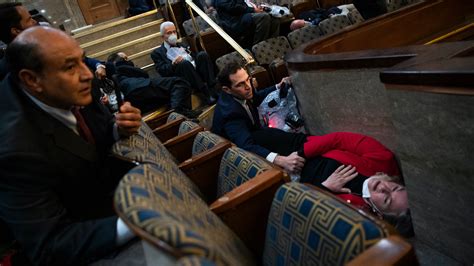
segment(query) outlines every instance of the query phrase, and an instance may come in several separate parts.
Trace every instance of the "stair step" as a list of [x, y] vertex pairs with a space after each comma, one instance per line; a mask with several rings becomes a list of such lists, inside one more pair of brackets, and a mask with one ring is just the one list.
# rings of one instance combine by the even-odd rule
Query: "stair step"
[[148, 23], [162, 18], [160, 14], [157, 10], [153, 10], [139, 15], [102, 24], [97, 25], [80, 31], [72, 32], [73, 36], [79, 43], [83, 44], [97, 40], [98, 40], [113, 34], [131, 29]]
[[157, 46], [161, 45], [163, 41], [162, 37], [160, 33], [156, 33], [125, 43], [106, 49], [100, 51], [95, 53], [88, 54], [88, 56], [101, 60], [105, 60], [111, 54], [115, 52], [123, 52], [129, 55], [133, 55], [150, 49]]
[[134, 41], [153, 34], [159, 33], [160, 24], [164, 21], [161, 19], [159, 20], [152, 21], [143, 25], [128, 29], [124, 31], [118, 32], [102, 38], [86, 43], [80, 45], [88, 54], [94, 54], [117, 45]]
[[129, 59], [132, 60], [137, 67], [143, 67], [150, 64], [153, 64], [153, 62], [150, 55], [153, 50], [159, 47], [160, 46], [156, 46], [142, 51], [138, 53], [133, 54], [128, 56]]

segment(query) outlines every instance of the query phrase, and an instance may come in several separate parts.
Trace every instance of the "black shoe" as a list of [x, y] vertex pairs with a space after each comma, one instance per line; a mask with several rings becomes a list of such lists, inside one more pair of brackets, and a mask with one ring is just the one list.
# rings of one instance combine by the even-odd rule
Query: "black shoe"
[[184, 109], [180, 109], [182, 110], [177, 110], [175, 111], [185, 116], [190, 119], [193, 119], [198, 117], [202, 112], [201, 110], [196, 110]]

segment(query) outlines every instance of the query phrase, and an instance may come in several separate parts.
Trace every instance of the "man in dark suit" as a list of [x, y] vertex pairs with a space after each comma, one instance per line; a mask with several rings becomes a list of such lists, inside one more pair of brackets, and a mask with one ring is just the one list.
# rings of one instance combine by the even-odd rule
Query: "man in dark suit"
[[216, 85], [213, 63], [207, 53], [203, 51], [199, 52], [196, 56], [192, 56], [187, 49], [177, 42], [177, 34], [175, 25], [171, 22], [167, 21], [160, 24], [160, 30], [164, 40], [163, 44], [151, 53], [151, 57], [155, 64], [156, 71], [163, 77], [180, 77], [188, 81], [193, 89], [197, 89], [202, 95], [205, 104], [213, 104], [216, 99], [215, 85]]
[[141, 118], [139, 110], [126, 103], [120, 107], [120, 112], [114, 117], [100, 104], [93, 101], [91, 94], [91, 82], [93, 75], [84, 63], [82, 50], [74, 39], [59, 30], [38, 26], [24, 30], [7, 48], [6, 57], [11, 72], [1, 84], [0, 113], [0, 204], [0, 219], [4, 220], [30, 260], [37, 265], [83, 265], [105, 256], [133, 238], [133, 234], [112, 211], [112, 196], [115, 185], [120, 177], [113, 174], [114, 170], [106, 155], [113, 142], [121, 136], [128, 136], [137, 132], [141, 124]]
[[284, 155], [278, 154], [260, 145], [256, 141], [255, 134], [262, 134], [257, 108], [267, 95], [285, 82], [289, 82], [288, 78], [283, 79], [280, 83], [274, 86], [255, 92], [251, 83], [251, 79], [246, 70], [241, 67], [238, 63], [234, 62], [225, 66], [218, 75], [218, 79], [223, 91], [220, 96], [216, 105], [214, 113], [212, 131], [217, 134], [227, 138], [243, 149], [253, 152], [282, 167], [290, 173], [296, 173], [300, 172], [304, 165], [305, 159], [297, 154], [295, 147], [300, 147], [306, 140], [306, 136], [302, 134], [287, 133], [276, 129], [266, 136], [273, 140], [279, 151], [284, 151]]

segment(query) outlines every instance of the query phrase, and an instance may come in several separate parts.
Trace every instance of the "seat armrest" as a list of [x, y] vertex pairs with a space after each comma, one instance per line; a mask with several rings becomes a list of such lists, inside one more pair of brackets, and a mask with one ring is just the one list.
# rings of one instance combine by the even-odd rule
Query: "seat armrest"
[[386, 265], [419, 265], [413, 246], [401, 237], [397, 235], [391, 235], [386, 238], [380, 240], [375, 244], [357, 256], [346, 264], [350, 266], [375, 265], [385, 266]]
[[192, 153], [192, 147], [194, 140], [195, 136], [200, 132], [205, 129], [200, 126], [195, 128], [194, 128], [188, 132], [184, 133], [185, 134], [178, 135], [166, 141], [164, 145], [168, 150], [175, 158], [177, 162], [181, 162], [191, 157]]
[[155, 129], [160, 126], [165, 124], [168, 117], [174, 110], [175, 109], [173, 109], [166, 111], [162, 111], [161, 108], [160, 109], [156, 111], [144, 116], [143, 120], [152, 130]]
[[210, 205], [210, 209], [219, 216], [224, 223], [236, 233], [239, 237], [254, 254], [257, 258], [261, 258], [265, 240], [266, 228], [268, 217], [276, 190], [283, 184], [290, 181], [289, 177], [281, 171], [276, 169], [270, 169], [256, 176], [252, 179], [242, 184], [238, 187], [222, 196]]
[[174, 120], [163, 125], [153, 130], [153, 132], [158, 139], [163, 143], [172, 138], [178, 135], [179, 127], [181, 123], [185, 120], [184, 118], [180, 118], [175, 120]]
[[178, 166], [200, 190], [208, 201], [214, 201], [216, 197], [217, 180], [221, 159], [226, 150], [232, 145], [229, 141], [219, 143], [211, 149], [203, 152], [185, 161]]

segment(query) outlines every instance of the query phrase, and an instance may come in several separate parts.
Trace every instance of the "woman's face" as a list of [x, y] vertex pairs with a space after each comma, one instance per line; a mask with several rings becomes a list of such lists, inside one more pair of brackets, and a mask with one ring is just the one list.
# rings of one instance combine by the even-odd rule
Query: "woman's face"
[[408, 198], [406, 190], [404, 186], [391, 181], [386, 180], [382, 178], [376, 177], [372, 177], [368, 182], [368, 187], [370, 194], [370, 199], [380, 212], [384, 214], [393, 214], [397, 215], [407, 210], [408, 208]]

